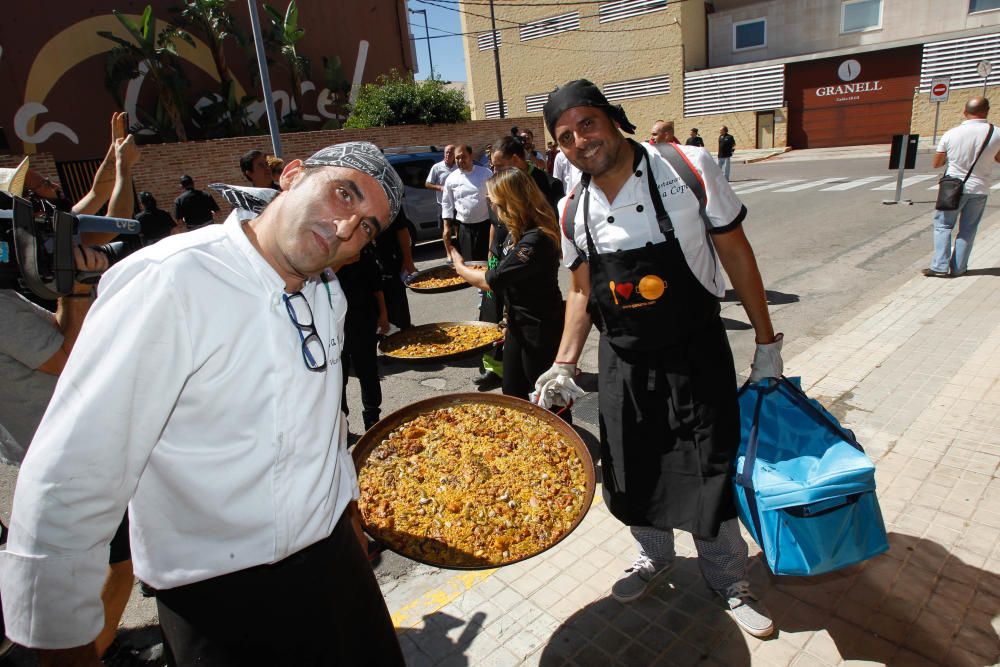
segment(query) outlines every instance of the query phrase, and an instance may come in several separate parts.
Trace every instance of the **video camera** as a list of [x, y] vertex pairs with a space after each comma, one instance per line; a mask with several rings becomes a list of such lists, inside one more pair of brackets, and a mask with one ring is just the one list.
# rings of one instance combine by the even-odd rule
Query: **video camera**
[[[139, 221], [129, 219], [76, 214], [60, 210], [43, 200], [37, 213], [32, 201], [0, 191], [0, 288], [13, 289], [25, 287], [42, 299], [52, 300], [71, 293], [75, 282], [96, 283], [101, 273], [78, 271], [75, 267], [73, 248], [80, 243], [79, 232], [90, 232], [138, 235], [141, 229]], [[89, 247], [106, 255], [110, 266], [123, 258], [128, 252], [127, 243], [118, 241]]]

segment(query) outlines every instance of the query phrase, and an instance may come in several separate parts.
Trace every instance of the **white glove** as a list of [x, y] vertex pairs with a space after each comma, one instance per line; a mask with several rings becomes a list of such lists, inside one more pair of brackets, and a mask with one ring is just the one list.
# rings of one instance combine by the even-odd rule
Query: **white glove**
[[584, 391], [577, 386], [573, 379], [576, 369], [575, 364], [556, 363], [538, 378], [535, 385], [535, 391], [530, 395], [529, 399], [540, 406], [547, 409], [553, 406], [563, 406], [568, 405], [581, 396], [585, 395]]
[[778, 378], [783, 373], [783, 362], [781, 356], [781, 349], [783, 341], [783, 333], [778, 333], [774, 342], [767, 344], [757, 344], [752, 363], [749, 381], [755, 383], [768, 378]]

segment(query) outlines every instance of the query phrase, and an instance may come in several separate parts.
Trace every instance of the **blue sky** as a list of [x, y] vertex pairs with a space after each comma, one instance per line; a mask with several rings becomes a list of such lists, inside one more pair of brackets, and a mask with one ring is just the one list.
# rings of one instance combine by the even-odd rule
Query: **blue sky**
[[[408, 5], [411, 10], [426, 10], [430, 37], [430, 42], [435, 72], [439, 77], [446, 81], [466, 81], [465, 59], [461, 37], [444, 36], [444, 32], [461, 33], [461, 25], [458, 12], [414, 0], [409, 0]], [[420, 81], [429, 78], [430, 71], [428, 60], [427, 40], [424, 39], [424, 14], [409, 14], [411, 34], [416, 38], [415, 47], [418, 60], [418, 71], [415, 78]]]

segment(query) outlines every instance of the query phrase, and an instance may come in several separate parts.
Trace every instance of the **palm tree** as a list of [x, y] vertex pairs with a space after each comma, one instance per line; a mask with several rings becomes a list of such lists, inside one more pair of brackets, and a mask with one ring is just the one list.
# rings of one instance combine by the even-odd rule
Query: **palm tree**
[[295, 0], [291, 0], [283, 17], [275, 8], [267, 4], [263, 5], [268, 15], [273, 30], [268, 37], [268, 45], [279, 50], [284, 59], [292, 80], [292, 97], [296, 108], [287, 116], [289, 125], [302, 126], [302, 111], [301, 86], [303, 79], [309, 78], [310, 60], [297, 52], [296, 44], [304, 35], [306, 31], [298, 26], [298, 10]]
[[223, 121], [231, 135], [238, 135], [242, 133], [246, 125], [244, 117], [245, 108], [241, 111], [241, 106], [236, 97], [235, 85], [228, 67], [225, 54], [225, 43], [227, 39], [232, 39], [242, 47], [246, 42], [238, 30], [233, 16], [227, 10], [227, 5], [233, 0], [185, 0], [181, 6], [171, 8], [179, 17], [181, 25], [202, 38], [209, 47], [220, 82], [220, 89], [223, 111]]
[[152, 13], [152, 5], [147, 5], [138, 25], [116, 9], [112, 12], [132, 38], [132, 42], [105, 31], [98, 31], [98, 35], [117, 44], [108, 54], [106, 68], [106, 84], [118, 102], [122, 102], [121, 87], [123, 83], [139, 77], [143, 68], [159, 92], [158, 102], [178, 139], [186, 141], [187, 135], [184, 123], [184, 104], [181, 90], [188, 83], [178, 62], [174, 39], [181, 39], [194, 47], [194, 41], [189, 34], [169, 24], [160, 32], [156, 33], [156, 20]]

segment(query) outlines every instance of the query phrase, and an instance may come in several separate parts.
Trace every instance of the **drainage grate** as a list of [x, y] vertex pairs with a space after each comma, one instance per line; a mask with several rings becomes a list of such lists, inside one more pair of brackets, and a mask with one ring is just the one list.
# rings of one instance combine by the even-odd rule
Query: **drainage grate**
[[599, 424], [599, 397], [598, 392], [594, 391], [589, 393], [583, 397], [574, 402], [572, 412], [574, 421], [578, 420], [596, 426]]

